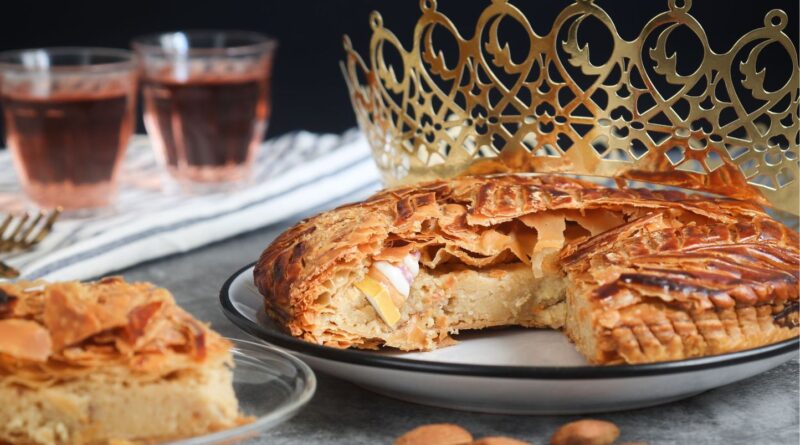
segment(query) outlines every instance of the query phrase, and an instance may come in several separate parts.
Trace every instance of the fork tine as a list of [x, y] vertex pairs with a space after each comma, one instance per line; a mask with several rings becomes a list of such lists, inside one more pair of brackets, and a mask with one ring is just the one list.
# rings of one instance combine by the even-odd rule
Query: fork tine
[[32, 244], [27, 240], [31, 234], [45, 215], [44, 211], [38, 211], [33, 221], [29, 223], [18, 238], [14, 240], [16, 244], [19, 244], [23, 247], [27, 247]]
[[4, 241], [3, 233], [5, 232], [7, 228], [10, 224], [13, 219], [12, 215], [8, 214], [0, 225], [0, 242]]
[[28, 240], [27, 245], [31, 246], [40, 242], [51, 232], [53, 226], [60, 215], [62, 211], [62, 207], [57, 207], [51, 211], [44, 224], [41, 228], [32, 238]]
[[9, 235], [4, 237], [2, 244], [0, 244], [0, 252], [7, 252], [15, 249], [16, 245], [16, 239], [18, 235], [22, 230], [26, 222], [29, 218], [29, 215], [26, 211], [21, 217], [18, 224], [14, 227]]

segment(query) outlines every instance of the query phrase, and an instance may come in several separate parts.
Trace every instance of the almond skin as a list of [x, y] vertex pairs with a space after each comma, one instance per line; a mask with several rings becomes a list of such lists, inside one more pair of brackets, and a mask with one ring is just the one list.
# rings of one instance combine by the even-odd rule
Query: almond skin
[[619, 429], [615, 424], [606, 421], [591, 419], [585, 419], [565, 424], [559, 428], [552, 437], [550, 441], [550, 445], [611, 445], [618, 437], [620, 433]]
[[494, 436], [490, 437], [485, 437], [475, 441], [469, 445], [532, 445], [531, 443], [518, 440], [511, 438], [499, 436]]
[[394, 445], [467, 445], [473, 441], [472, 435], [466, 430], [458, 425], [450, 424], [431, 424], [418, 427], [400, 436], [394, 443]]

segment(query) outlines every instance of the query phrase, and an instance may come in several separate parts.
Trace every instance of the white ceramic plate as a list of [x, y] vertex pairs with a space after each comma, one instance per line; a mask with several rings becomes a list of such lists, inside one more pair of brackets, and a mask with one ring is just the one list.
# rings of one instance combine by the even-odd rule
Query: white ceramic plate
[[460, 344], [430, 352], [406, 353], [391, 351], [342, 350], [304, 342], [285, 334], [265, 316], [261, 296], [254, 285], [251, 265], [236, 272], [223, 286], [220, 296], [222, 306], [228, 318], [245, 331], [300, 357], [317, 370], [328, 373], [384, 395], [417, 403], [472, 411], [525, 414], [569, 414], [615, 411], [657, 405], [684, 398], [762, 373], [796, 357], [800, 342], [797, 338], [751, 350], [703, 358], [641, 365], [590, 366], [561, 333], [547, 330], [521, 329], [487, 330], [458, 337]]

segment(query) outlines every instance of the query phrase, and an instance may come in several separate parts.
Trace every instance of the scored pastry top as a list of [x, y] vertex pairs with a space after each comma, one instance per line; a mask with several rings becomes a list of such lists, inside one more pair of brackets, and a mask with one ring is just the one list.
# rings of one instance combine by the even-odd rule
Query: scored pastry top
[[[282, 234], [263, 253], [254, 270], [255, 283], [265, 297], [266, 312], [278, 320], [294, 335], [317, 341], [325, 339], [309, 338], [317, 312], [324, 311], [327, 298], [360, 278], [373, 261], [398, 260], [411, 253], [419, 254], [422, 267], [431, 268], [452, 262], [474, 267], [484, 267], [516, 261], [531, 265], [535, 275], [550, 272], [560, 273], [561, 262], [575, 268], [578, 260], [605, 249], [631, 248], [632, 255], [640, 248], [673, 249], [675, 257], [665, 264], [678, 267], [684, 249], [688, 257], [706, 255], [711, 265], [720, 268], [718, 275], [735, 274], [735, 270], [723, 271], [725, 256], [739, 260], [746, 253], [752, 267], [768, 269], [777, 251], [788, 261], [766, 278], [775, 278], [775, 284], [752, 291], [766, 299], [794, 283], [793, 298], [797, 299], [797, 274], [787, 270], [797, 263], [797, 235], [776, 222], [756, 206], [742, 202], [667, 191], [607, 188], [585, 181], [556, 176], [526, 176], [507, 175], [491, 177], [465, 177], [385, 190], [360, 203], [351, 204], [303, 221]], [[661, 229], [673, 231], [633, 240], [628, 247], [623, 234], [653, 215], [662, 217]], [[664, 272], [659, 278], [666, 286], [666, 293], [681, 293], [688, 287], [688, 278]], [[728, 240], [704, 250], [693, 241], [703, 236]], [[701, 305], [730, 303], [720, 294], [703, 295]], [[749, 303], [747, 291], [731, 291], [729, 298]], [[557, 255], [565, 245], [563, 261]], [[711, 280], [710, 274], [696, 280]]]
[[127, 283], [119, 277], [108, 277], [92, 283], [67, 282], [50, 284], [45, 282], [0, 283], [0, 383], [39, 386], [88, 375], [94, 378], [135, 378], [146, 380], [162, 378], [174, 372], [211, 363], [224, 363], [230, 359], [228, 342], [179, 307], [167, 290], [145, 283]]
[[798, 233], [769, 218], [759, 217], [731, 224], [715, 223], [700, 225], [683, 225], [662, 214], [652, 214], [583, 242], [567, 246], [562, 253], [561, 265], [568, 274], [582, 274], [591, 285], [598, 286], [591, 292], [595, 298], [608, 301], [609, 306], [624, 304], [629, 305], [634, 294], [640, 299], [650, 297], [659, 298], [689, 310], [717, 308], [725, 309], [740, 305], [770, 304], [778, 300], [797, 299], [800, 270], [800, 253], [798, 249]]

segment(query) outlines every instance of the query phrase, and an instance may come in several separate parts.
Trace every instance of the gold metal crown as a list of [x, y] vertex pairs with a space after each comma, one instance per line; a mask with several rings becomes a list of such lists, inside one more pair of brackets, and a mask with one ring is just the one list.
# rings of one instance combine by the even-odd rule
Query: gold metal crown
[[[381, 15], [374, 11], [369, 20], [372, 30], [368, 66], [354, 50], [348, 37], [343, 38], [347, 57], [342, 66], [359, 124], [367, 136], [386, 183], [390, 185], [458, 175], [509, 172], [555, 172], [633, 180], [703, 191], [756, 202], [796, 214], [800, 213], [800, 169], [798, 133], [799, 73], [796, 46], [783, 31], [788, 20], [785, 11], [773, 10], [766, 15], [763, 26], [742, 36], [726, 54], [711, 51], [704, 29], [689, 12], [691, 0], [669, 0], [668, 10], [652, 18], [632, 42], [621, 38], [608, 14], [591, 0], [579, 0], [561, 11], [548, 35], [535, 34], [525, 14], [506, 0], [492, 0], [479, 17], [472, 38], [463, 38], [451, 20], [437, 10], [436, 0], [421, 0], [421, 16], [414, 30], [412, 48], [406, 51], [396, 36], [384, 27]], [[702, 44], [703, 60], [692, 73], [679, 74], [676, 52], [667, 53], [667, 41], [678, 28], [688, 29]], [[766, 71], [756, 64], [765, 47], [777, 45], [784, 50], [791, 66], [782, 87], [773, 91], [765, 89]], [[606, 62], [598, 65], [590, 56], [591, 43], [580, 45], [578, 36], [583, 24], [592, 17], [610, 32], [613, 48]], [[498, 33], [505, 26], [521, 27], [530, 41], [502, 42]], [[453, 41], [456, 54], [447, 54], [436, 42], [442, 35]], [[527, 48], [517, 55], [518, 45]]]

